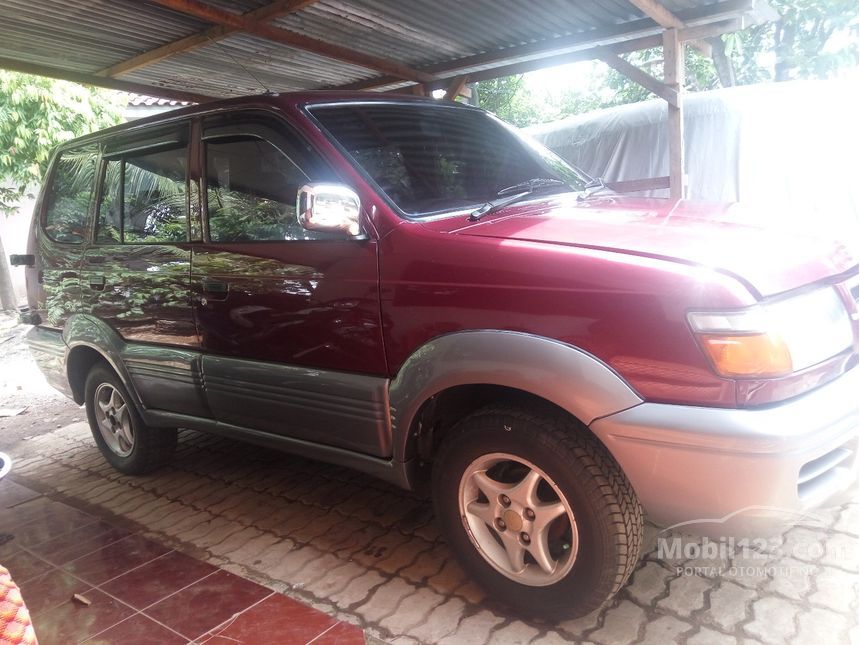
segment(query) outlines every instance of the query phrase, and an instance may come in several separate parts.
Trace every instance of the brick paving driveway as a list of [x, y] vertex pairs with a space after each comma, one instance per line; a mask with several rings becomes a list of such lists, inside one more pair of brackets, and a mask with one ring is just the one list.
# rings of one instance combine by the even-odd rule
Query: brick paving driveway
[[147, 536], [311, 604], [336, 617], [363, 626], [369, 639], [400, 643], [552, 643], [575, 641], [602, 643], [729, 643], [742, 642], [827, 644], [848, 642], [859, 644], [857, 594], [858, 500], [820, 514], [821, 522], [793, 528], [764, 552], [746, 560], [701, 558], [701, 541], [680, 537], [689, 559], [659, 560], [656, 548], [656, 529], [649, 529], [648, 551], [629, 584], [611, 605], [584, 618], [548, 625], [519, 619], [492, 602], [466, 578], [441, 539], [427, 501], [362, 474], [206, 435], [183, 431], [173, 465], [147, 477], [126, 477], [109, 468], [95, 447], [87, 426], [79, 421], [20, 441], [12, 452], [17, 464], [11, 478], [104, 517], [122, 517], [144, 527]]

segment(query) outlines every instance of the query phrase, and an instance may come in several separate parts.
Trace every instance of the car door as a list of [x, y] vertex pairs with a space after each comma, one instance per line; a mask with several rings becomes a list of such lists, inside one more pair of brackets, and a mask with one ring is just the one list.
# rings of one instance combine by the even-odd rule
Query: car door
[[325, 161], [280, 116], [270, 112], [250, 110], [208, 117], [202, 122], [205, 243], [193, 245], [192, 282], [196, 319], [204, 352], [203, 365], [208, 403], [218, 419], [235, 425], [376, 454], [387, 451], [387, 393], [380, 316], [376, 240], [304, 230], [296, 215], [297, 190], [307, 182], [337, 179]]
[[191, 251], [190, 230], [197, 201], [192, 197], [197, 191], [196, 179], [190, 172], [191, 148], [190, 121], [166, 126], [158, 126], [107, 140], [102, 156], [93, 242], [86, 250], [81, 275], [83, 309], [106, 324], [124, 341], [123, 360], [143, 402], [148, 408], [198, 415], [206, 414], [200, 376], [199, 343], [191, 305], [190, 282]]
[[62, 329], [69, 316], [77, 312], [81, 304], [80, 272], [93, 202], [94, 182], [99, 154], [99, 147], [95, 142], [62, 149], [53, 162], [42, 199], [37, 205], [31, 228], [28, 253], [34, 254], [35, 262], [26, 271], [28, 298], [32, 313], [44, 327]]

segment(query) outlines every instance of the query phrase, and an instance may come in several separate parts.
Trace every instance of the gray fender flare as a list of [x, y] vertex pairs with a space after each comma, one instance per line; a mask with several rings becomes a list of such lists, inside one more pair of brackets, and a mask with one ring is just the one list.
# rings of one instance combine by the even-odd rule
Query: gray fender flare
[[556, 340], [519, 332], [495, 330], [478, 330], [453, 333], [435, 338], [419, 348], [405, 361], [389, 388], [395, 461], [410, 460], [410, 429], [421, 406], [433, 395], [455, 386], [481, 384], [510, 387], [536, 395], [566, 410], [586, 425], [599, 418], [639, 405], [644, 402], [614, 370], [587, 352]]
[[139, 409], [143, 409], [142, 403], [123, 360], [122, 355], [126, 345], [125, 341], [112, 329], [100, 319], [86, 314], [73, 314], [68, 320], [63, 330], [63, 339], [68, 348], [66, 358], [66, 368], [68, 377], [69, 360], [76, 348], [87, 347], [99, 353], [110, 365], [122, 380], [126, 388], [134, 399]]

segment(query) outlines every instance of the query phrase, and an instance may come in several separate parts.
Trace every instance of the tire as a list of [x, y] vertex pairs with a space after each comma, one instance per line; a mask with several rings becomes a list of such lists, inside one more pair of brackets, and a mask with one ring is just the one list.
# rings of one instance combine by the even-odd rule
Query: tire
[[95, 441], [106, 460], [117, 470], [128, 475], [140, 475], [152, 472], [170, 460], [177, 444], [177, 429], [152, 428], [145, 425], [126, 388], [116, 373], [105, 364], [96, 364], [89, 373], [85, 385], [85, 403], [88, 421]]
[[432, 486], [436, 516], [453, 551], [472, 578], [502, 602], [530, 616], [552, 619], [583, 616], [597, 609], [622, 588], [635, 567], [643, 539], [643, 511], [629, 481], [606, 449], [576, 420], [555, 409], [536, 413], [517, 407], [493, 406], [482, 409], [461, 421], [444, 440], [433, 465]]

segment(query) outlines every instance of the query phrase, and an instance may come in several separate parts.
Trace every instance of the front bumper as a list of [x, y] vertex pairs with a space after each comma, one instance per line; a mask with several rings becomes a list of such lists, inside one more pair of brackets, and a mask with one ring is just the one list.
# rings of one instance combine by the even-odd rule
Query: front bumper
[[815, 521], [809, 510], [841, 502], [855, 486], [858, 469], [858, 411], [857, 400], [859, 367], [832, 382], [802, 396], [766, 409], [725, 409], [646, 403], [595, 421], [590, 426], [614, 456], [630, 480], [649, 518], [657, 524], [704, 535], [747, 537], [775, 534], [793, 523]]

